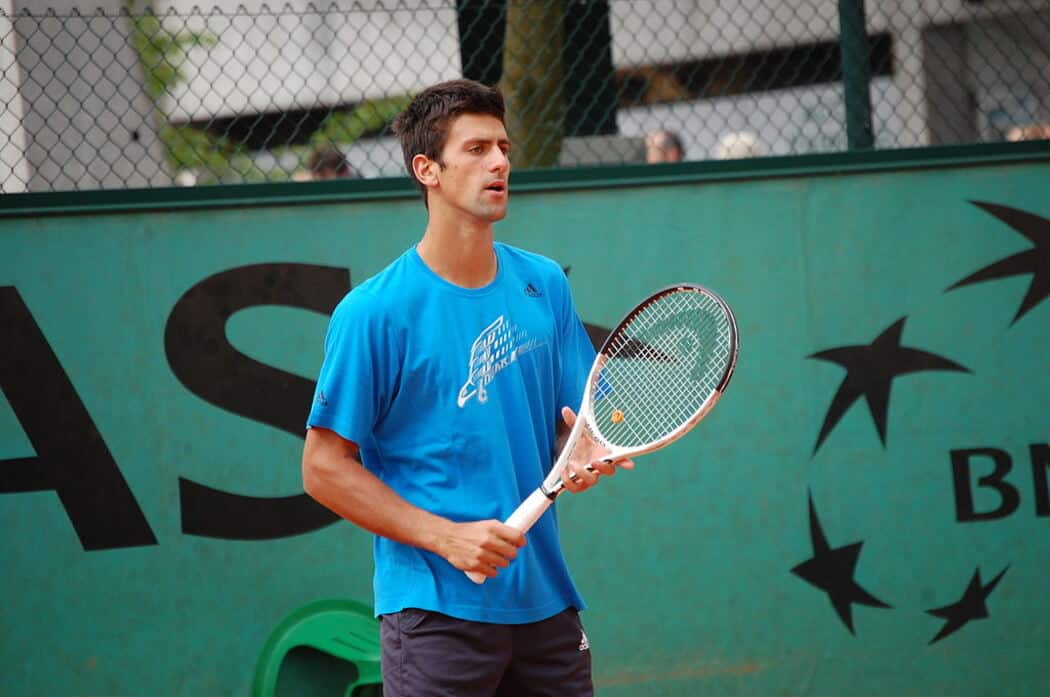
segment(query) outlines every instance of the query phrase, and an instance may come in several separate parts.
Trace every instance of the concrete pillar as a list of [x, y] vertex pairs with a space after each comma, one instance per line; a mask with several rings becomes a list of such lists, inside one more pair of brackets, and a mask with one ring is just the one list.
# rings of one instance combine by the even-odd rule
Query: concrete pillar
[[19, 90], [21, 75], [15, 53], [17, 44], [12, 18], [13, 6], [10, 0], [0, 0], [0, 106], [0, 149], [0, 194], [26, 192], [30, 176], [28, 164], [25, 158], [26, 136], [22, 123], [24, 110]]
[[8, 107], [3, 118], [20, 121], [24, 136], [23, 161], [19, 163], [29, 192], [170, 186], [172, 182], [139, 64], [130, 42], [130, 21], [121, 13], [121, 0], [94, 1], [89, 8], [78, 8], [70, 2], [12, 0], [14, 56], [20, 78], [16, 88], [21, 100], [20, 114]]
[[927, 101], [929, 106], [928, 120], [930, 145], [945, 145], [977, 142], [978, 138], [975, 95], [969, 78], [967, 44], [962, 26], [957, 24], [931, 26], [922, 32], [922, 48]]

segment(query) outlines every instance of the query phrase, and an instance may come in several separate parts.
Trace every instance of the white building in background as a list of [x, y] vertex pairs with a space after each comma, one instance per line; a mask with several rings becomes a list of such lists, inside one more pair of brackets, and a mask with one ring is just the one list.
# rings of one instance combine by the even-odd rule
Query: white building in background
[[[125, 20], [114, 21], [123, 6], [121, 0], [94, 0], [90, 6], [80, 9], [68, 0], [40, 1], [0, 0], [0, 191], [7, 193], [59, 190], [162, 186], [171, 184], [152, 111], [133, 49], [128, 41], [129, 27]], [[34, 17], [22, 16], [26, 10]]]
[[[329, 4], [312, 0], [219, 0], [202, 10], [196, 0], [163, 0], [155, 5], [157, 14], [176, 13], [165, 21], [172, 31], [186, 31], [217, 38], [217, 44], [190, 49], [186, 59], [190, 80], [179, 85], [162, 106], [174, 122], [197, 122], [248, 114], [334, 108], [385, 97], [410, 94], [440, 81], [462, 77], [457, 13], [454, 0], [344, 0]], [[398, 142], [389, 138], [364, 138], [348, 148], [347, 159], [357, 174], [367, 177], [404, 175], [405, 171]], [[290, 155], [282, 162], [267, 152], [255, 159], [260, 166], [293, 169], [299, 162]]]
[[[172, 29], [207, 34], [219, 40], [213, 45], [190, 50], [187, 62], [194, 72], [190, 80], [180, 85], [165, 103], [167, 114], [175, 121], [195, 121], [247, 113], [331, 107], [417, 91], [438, 81], [462, 76], [455, 0], [424, 1], [359, 0], [329, 4], [307, 0], [220, 0], [211, 8], [200, 9], [197, 0], [163, 0], [155, 5], [158, 15], [173, 10], [179, 16], [166, 21]], [[419, 9], [385, 9], [419, 5]]]
[[[187, 77], [160, 106], [174, 122], [206, 123], [213, 119], [342, 107], [368, 99], [406, 94], [438, 81], [462, 76], [456, 0], [335, 0], [335, 6], [308, 0], [219, 0], [198, 9], [198, 0], [159, 0], [152, 5], [170, 31], [198, 33], [216, 41], [189, 49], [183, 68]], [[17, 13], [24, 9], [68, 15], [74, 2], [0, 0], [0, 92], [0, 180], [5, 191], [161, 186], [171, 182], [133, 50], [127, 43], [127, 21], [113, 22], [122, 0], [80, 0], [81, 19], [47, 18], [53, 31], [34, 31]], [[892, 69], [870, 81], [876, 146], [901, 147], [1000, 139], [1009, 125], [1050, 119], [1050, 0], [1001, 0], [977, 3], [959, 0], [867, 0], [868, 33], [889, 36]], [[687, 159], [717, 158], [720, 143], [750, 133], [751, 151], [770, 155], [843, 150], [846, 142], [841, 85], [825, 83], [694, 100], [675, 100], [618, 110], [619, 138], [599, 137], [601, 148], [570, 140], [562, 153], [567, 165], [603, 159], [641, 158], [640, 138], [650, 129], [671, 128], [684, 140]], [[710, 60], [838, 40], [837, 0], [610, 0], [612, 59], [617, 70]], [[397, 144], [388, 139], [361, 139], [347, 153], [356, 171], [367, 176], [402, 174], [403, 166]], [[99, 37], [91, 53], [76, 45], [73, 34]], [[92, 17], [99, 5], [109, 18]]]
[[[1050, 1], [975, 3], [959, 0], [867, 0], [867, 33], [889, 35], [892, 47], [892, 75], [871, 78], [872, 119], [877, 147], [905, 147], [1001, 140], [1011, 125], [1050, 120]], [[703, 59], [838, 39], [837, 0], [648, 0], [612, 0], [614, 61], [618, 66]], [[846, 147], [845, 108], [840, 84], [826, 84], [620, 110], [617, 123], [624, 136], [638, 136], [659, 127], [676, 130], [685, 143], [687, 159], [717, 158], [721, 139], [744, 133], [754, 135], [761, 153], [776, 154], [841, 151]], [[645, 21], [649, 12], [670, 19], [660, 24]]]
[[[233, 114], [351, 104], [364, 99], [407, 93], [437, 81], [462, 75], [455, 0], [358, 0], [345, 12], [316, 14], [306, 0], [291, 2], [295, 22], [273, 15], [234, 18], [240, 0], [224, 0], [217, 14], [197, 11], [189, 26], [207, 30], [219, 38], [219, 45], [190, 52], [197, 74], [177, 91], [168, 112], [176, 120], [199, 121]], [[890, 37], [892, 71], [871, 81], [872, 113], [877, 147], [907, 147], [1001, 139], [1005, 126], [1050, 118], [1050, 3], [1046, 0], [1003, 0], [990, 4], [960, 0], [868, 0], [867, 32]], [[616, 69], [697, 61], [839, 40], [837, 0], [610, 0], [612, 59]], [[720, 140], [746, 133], [756, 138], [751, 151], [772, 154], [837, 151], [846, 148], [844, 106], [840, 84], [823, 84], [691, 101], [674, 101], [619, 110], [617, 121], [622, 139], [598, 138], [601, 148], [569, 141], [561, 158], [567, 163], [584, 163], [602, 153], [615, 159], [642, 156], [638, 140], [646, 131], [665, 126], [680, 132], [689, 159], [716, 158]], [[392, 139], [361, 141], [348, 152], [357, 170], [367, 175], [403, 173], [400, 155]], [[175, 0], [164, 7], [191, 14], [194, 0]], [[248, 14], [264, 11], [261, 0], [244, 5]], [[248, 37], [265, 37], [261, 48]]]

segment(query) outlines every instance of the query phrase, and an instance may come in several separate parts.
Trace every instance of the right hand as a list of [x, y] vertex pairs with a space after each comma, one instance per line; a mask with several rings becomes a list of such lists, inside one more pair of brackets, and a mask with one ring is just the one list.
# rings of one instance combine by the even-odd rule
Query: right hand
[[475, 572], [490, 578], [495, 577], [501, 568], [506, 568], [526, 542], [525, 535], [518, 530], [504, 524], [497, 520], [483, 520], [469, 523], [453, 523], [451, 527], [445, 534], [439, 553], [451, 564], [464, 572]]
[[[597, 484], [600, 475], [613, 476], [618, 468], [633, 469], [635, 465], [632, 459], [623, 459], [610, 462], [605, 459], [609, 452], [608, 448], [598, 444], [591, 437], [588, 431], [584, 429], [571, 454], [562, 477], [566, 490], [577, 494]], [[578, 417], [570, 407], [564, 406], [561, 411], [566, 430], [570, 432]]]

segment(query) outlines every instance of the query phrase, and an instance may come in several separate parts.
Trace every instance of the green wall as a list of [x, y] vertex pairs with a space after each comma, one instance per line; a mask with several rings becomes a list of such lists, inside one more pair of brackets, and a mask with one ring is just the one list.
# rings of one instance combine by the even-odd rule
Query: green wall
[[[1050, 538], [1050, 369], [1050, 161], [1045, 154], [1015, 160], [948, 158], [915, 165], [839, 159], [801, 171], [674, 167], [591, 181], [585, 187], [526, 177], [497, 238], [547, 254], [567, 267], [580, 313], [587, 323], [610, 327], [632, 303], [657, 287], [685, 279], [714, 287], [735, 307], [742, 340], [739, 368], [722, 402], [690, 436], [585, 495], [560, 499], [564, 545], [590, 609], [585, 615], [600, 695], [1008, 695], [1041, 697], [1050, 691], [1050, 596], [1046, 593]], [[420, 237], [424, 207], [399, 184], [387, 191], [302, 187], [331, 197], [228, 193], [222, 205], [151, 204], [24, 215], [35, 199], [0, 220], [4, 399], [0, 399], [0, 627], [0, 691], [5, 695], [246, 695], [255, 659], [271, 626], [304, 602], [331, 596], [371, 600], [369, 536], [301, 504], [298, 427], [309, 404], [303, 397], [319, 367], [326, 314], [345, 284], [355, 286]], [[946, 290], [977, 271], [1010, 258], [994, 278]], [[815, 450], [822, 424], [833, 405], [842, 416]], [[229, 494], [194, 499], [201, 486]], [[892, 327], [904, 317], [899, 345]]]

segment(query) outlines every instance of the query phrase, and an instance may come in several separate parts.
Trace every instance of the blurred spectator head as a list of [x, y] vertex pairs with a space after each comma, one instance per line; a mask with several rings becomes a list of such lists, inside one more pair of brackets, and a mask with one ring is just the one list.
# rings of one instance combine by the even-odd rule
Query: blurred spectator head
[[1025, 126], [1016, 126], [1010, 129], [1005, 136], [1007, 140], [1013, 142], [1031, 140], [1050, 139], [1050, 123], [1041, 123], [1039, 124], [1032, 124]]
[[356, 175], [346, 158], [345, 154], [334, 145], [313, 151], [307, 161], [309, 179], [316, 180], [326, 180], [344, 178], [354, 178]]
[[764, 154], [764, 149], [756, 136], [752, 133], [745, 131], [727, 133], [721, 136], [715, 150], [715, 159], [740, 159], [760, 156]]
[[659, 129], [648, 133], [645, 138], [646, 152], [646, 162], [650, 164], [657, 163], [680, 162], [684, 159], [684, 150], [681, 140], [674, 132], [664, 129]]

